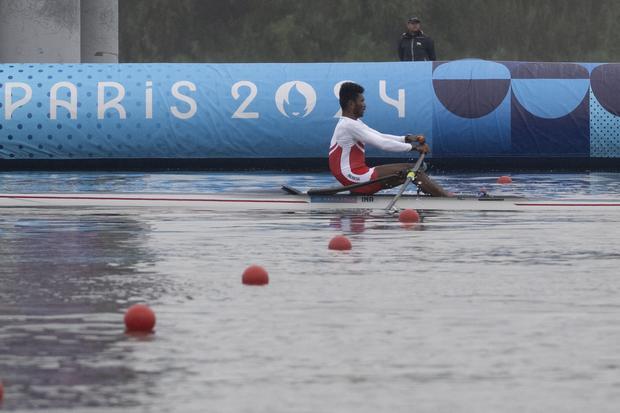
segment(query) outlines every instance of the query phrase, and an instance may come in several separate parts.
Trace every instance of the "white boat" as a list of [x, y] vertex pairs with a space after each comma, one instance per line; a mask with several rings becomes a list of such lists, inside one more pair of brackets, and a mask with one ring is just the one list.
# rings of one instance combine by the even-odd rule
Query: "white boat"
[[[171, 193], [96, 193], [83, 192], [79, 193], [8, 193], [0, 194], [0, 208], [178, 208], [202, 210], [275, 210], [295, 211], [380, 210], [385, 209], [393, 198], [394, 194], [376, 194], [371, 196], [341, 195], [309, 195], [305, 193], [294, 194], [281, 192], [189, 194]], [[507, 196], [503, 197], [489, 196], [480, 197], [460, 196], [449, 198], [432, 197], [423, 195], [405, 194], [396, 203], [397, 209], [436, 210], [505, 211], [570, 209], [589, 210], [616, 210], [620, 212], [620, 199], [563, 199], [535, 199]]]

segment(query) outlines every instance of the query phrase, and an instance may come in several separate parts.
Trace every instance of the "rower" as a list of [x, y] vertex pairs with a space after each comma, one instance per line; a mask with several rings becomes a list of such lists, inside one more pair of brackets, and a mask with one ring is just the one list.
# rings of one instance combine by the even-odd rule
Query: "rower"
[[[365, 145], [369, 144], [385, 151], [398, 152], [405, 152], [416, 151], [420, 153], [428, 153], [430, 149], [422, 135], [413, 135], [399, 136], [381, 133], [364, 124], [360, 119], [364, 114], [366, 107], [363, 87], [353, 82], [346, 82], [341, 85], [339, 93], [339, 100], [342, 111], [342, 116], [337, 124], [330, 144], [329, 159], [329, 165], [332, 173], [340, 183], [346, 186], [366, 182], [370, 184], [351, 190], [354, 194], [370, 195], [380, 190], [394, 187], [404, 183], [408, 171], [412, 169], [414, 165], [409, 163], [388, 164], [371, 167], [367, 166], [365, 160]], [[433, 196], [450, 196], [447, 192], [420, 170], [416, 174], [415, 182], [422, 191]], [[380, 179], [394, 174], [394, 179]], [[379, 178], [380, 182], [372, 182]]]

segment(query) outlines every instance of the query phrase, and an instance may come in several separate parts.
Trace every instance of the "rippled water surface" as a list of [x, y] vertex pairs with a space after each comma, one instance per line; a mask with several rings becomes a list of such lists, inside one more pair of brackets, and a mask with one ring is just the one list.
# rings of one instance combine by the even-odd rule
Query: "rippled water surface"
[[[395, 217], [381, 214], [190, 211], [170, 209], [124, 210], [0, 209], [0, 376], [5, 388], [3, 410], [162, 412], [617, 412], [620, 400], [620, 215], [619, 211], [439, 212], [423, 214], [423, 222], [413, 227], [402, 227]], [[284, 183], [304, 188], [334, 183], [324, 174], [85, 174], [0, 174], [0, 192], [88, 191], [203, 192], [275, 188]], [[514, 185], [499, 187], [492, 175], [443, 175], [437, 179], [455, 192], [474, 192], [482, 186], [497, 194], [620, 197], [620, 174], [575, 174], [513, 175]], [[146, 337], [124, 335], [123, 312], [136, 302], [147, 302], [157, 314], [156, 334]], [[265, 287], [246, 287], [239, 282], [244, 268], [255, 263], [267, 268], [271, 283]], [[347, 253], [327, 250], [328, 241], [336, 234], [347, 234], [354, 247]]]

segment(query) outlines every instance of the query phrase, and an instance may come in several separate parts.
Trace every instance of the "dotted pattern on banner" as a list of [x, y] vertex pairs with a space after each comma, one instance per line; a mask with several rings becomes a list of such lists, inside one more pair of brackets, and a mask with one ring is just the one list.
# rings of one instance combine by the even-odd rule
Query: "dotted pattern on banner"
[[591, 88], [590, 89], [590, 157], [613, 158], [620, 157], [620, 118], [609, 112], [598, 102]]
[[[170, 85], [179, 77], [197, 82], [201, 76], [191, 65], [177, 66], [166, 64], [119, 65], [115, 64], [74, 65], [68, 64], [18, 64], [14, 65], [0, 65], [0, 159], [68, 159], [191, 156], [198, 152], [209, 152], [200, 141], [192, 138], [186, 131], [191, 122], [183, 122], [169, 115], [171, 101], [186, 111], [187, 105], [171, 98]], [[97, 84], [99, 82], [120, 82], [126, 90], [122, 104], [126, 112], [126, 119], [120, 119], [119, 112], [113, 109], [106, 110], [105, 119], [97, 119]], [[57, 109], [57, 119], [52, 121], [50, 113], [50, 90], [55, 83], [64, 81], [73, 83], [77, 90], [77, 119], [72, 119], [68, 110], [60, 105]], [[5, 120], [4, 98], [6, 82], [20, 82], [28, 84], [32, 90], [32, 97], [27, 104], [14, 110], [11, 120]], [[146, 81], [151, 81], [154, 99], [152, 120], [145, 118], [145, 97]], [[70, 97], [69, 89], [62, 87], [57, 92], [58, 99], [68, 101]], [[12, 101], [16, 102], [25, 96], [24, 89], [14, 87]], [[112, 88], [106, 90], [106, 101], [116, 97], [117, 91]], [[200, 122], [197, 116], [194, 124]]]

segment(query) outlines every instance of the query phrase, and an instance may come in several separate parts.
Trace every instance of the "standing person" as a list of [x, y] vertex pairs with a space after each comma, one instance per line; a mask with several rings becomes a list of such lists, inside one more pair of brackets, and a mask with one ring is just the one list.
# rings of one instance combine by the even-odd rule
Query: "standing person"
[[415, 17], [408, 18], [407, 27], [407, 32], [403, 33], [399, 42], [398, 49], [399, 57], [401, 61], [436, 61], [434, 42], [431, 37], [425, 35], [421, 29], [421, 22], [419, 18]]
[[[341, 184], [348, 185], [364, 182], [391, 175], [400, 174], [393, 179], [383, 182], [370, 184], [350, 191], [357, 194], [370, 195], [382, 189], [394, 187], [403, 183], [406, 178], [406, 171], [412, 168], [413, 164], [405, 163], [380, 165], [373, 167], [367, 167], [365, 159], [365, 145], [369, 144], [385, 151], [398, 152], [405, 152], [416, 151], [427, 154], [430, 150], [422, 135], [413, 135], [399, 136], [381, 133], [365, 125], [360, 119], [364, 114], [366, 108], [363, 86], [350, 82], [344, 82], [341, 87], [339, 93], [339, 100], [342, 111], [342, 116], [336, 125], [330, 145], [329, 156], [329, 166], [332, 173]], [[447, 192], [433, 181], [421, 170], [416, 173], [415, 183], [423, 191], [434, 196], [450, 196]]]

